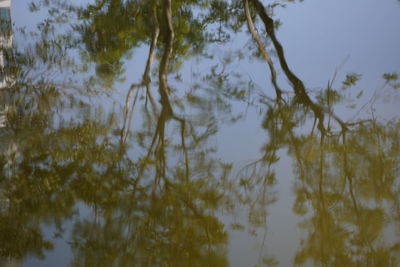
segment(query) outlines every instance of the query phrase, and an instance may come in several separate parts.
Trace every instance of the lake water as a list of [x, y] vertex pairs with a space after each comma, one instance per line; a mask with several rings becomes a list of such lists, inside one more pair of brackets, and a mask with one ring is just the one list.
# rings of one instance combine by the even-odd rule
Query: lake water
[[0, 10], [0, 266], [339, 266], [400, 266], [400, 52], [400, 2], [395, 0], [316, 1], [206, 0], [152, 0], [44, 1], [2, 0]]

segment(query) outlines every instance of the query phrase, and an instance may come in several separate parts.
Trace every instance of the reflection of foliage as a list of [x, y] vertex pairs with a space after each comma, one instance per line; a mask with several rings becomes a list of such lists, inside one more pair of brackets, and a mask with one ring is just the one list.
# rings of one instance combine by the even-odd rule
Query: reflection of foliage
[[[132, 263], [136, 265], [162, 264], [173, 265], [189, 265], [226, 266], [224, 246], [226, 239], [226, 234], [223, 229], [223, 225], [210, 213], [219, 204], [213, 188], [200, 180], [192, 183], [172, 182], [164, 185], [157, 194], [148, 193], [142, 189], [142, 193], [135, 198], [129, 193], [121, 197], [119, 202], [115, 205], [103, 207], [96, 221], [83, 221], [75, 226], [73, 247], [77, 250], [76, 266], [97, 266], [98, 264], [121, 265]], [[105, 256], [99, 258], [99, 253]]]
[[[268, 176], [270, 172], [270, 164], [277, 160], [277, 151], [286, 147], [290, 156], [294, 159], [296, 179], [294, 211], [299, 215], [304, 216], [311, 210], [310, 215], [301, 225], [309, 234], [307, 239], [301, 241], [301, 247], [294, 260], [294, 264], [305, 264], [311, 259], [315, 265], [330, 266], [356, 266], [360, 265], [383, 266], [397, 266], [400, 260], [397, 256], [400, 248], [400, 243], [383, 242], [380, 238], [394, 226], [389, 224], [388, 220], [398, 205], [398, 171], [400, 150], [398, 144], [400, 124], [396, 122], [380, 124], [373, 120], [369, 121], [345, 122], [333, 113], [333, 105], [343, 99], [347, 88], [354, 86], [361, 76], [357, 74], [347, 74], [341, 90], [333, 90], [332, 82], [328, 83], [328, 88], [319, 94], [316, 102], [311, 98], [305, 88], [303, 83], [289, 68], [281, 45], [275, 36], [274, 23], [258, 0], [244, 1], [245, 5], [251, 2], [261, 19], [277, 53], [281, 67], [292, 86], [295, 94], [295, 98], [282, 100], [282, 92], [274, 79], [275, 68], [252, 27], [251, 19], [248, 15], [248, 26], [255, 42], [269, 65], [273, 84], [277, 95], [277, 101], [267, 99], [268, 107], [264, 120], [263, 127], [268, 133], [269, 141], [263, 148], [263, 157], [251, 164], [255, 166], [263, 164], [265, 172], [258, 173], [253, 170], [246, 178], [241, 180], [245, 184], [252, 180], [262, 181], [258, 177]], [[314, 125], [309, 135], [301, 128], [310, 118], [314, 118]], [[387, 83], [396, 80], [398, 76], [391, 74], [384, 74]], [[261, 181], [257, 186], [266, 186]], [[394, 217], [390, 222], [397, 222]], [[338, 125], [339, 131], [335, 130]]]
[[[25, 46], [24, 52], [14, 49], [8, 53], [16, 83], [4, 90], [9, 106], [7, 126], [0, 134], [6, 144], [1, 147], [0, 235], [8, 244], [1, 244], [0, 256], [22, 258], [31, 252], [39, 256], [52, 247], [52, 243], [44, 239], [41, 230], [44, 224], [55, 224], [61, 233], [64, 221], [71, 219], [73, 224], [71, 243], [74, 254], [73, 264], [78, 266], [129, 265], [226, 266], [227, 231], [218, 216], [221, 210], [233, 210], [235, 204], [244, 205], [248, 212], [249, 231], [254, 234], [268, 223], [268, 207], [276, 201], [274, 187], [278, 181], [273, 167], [279, 160], [279, 152], [285, 149], [294, 160], [296, 179], [294, 213], [306, 217], [301, 226], [308, 231], [295, 258], [296, 265], [309, 261], [326, 266], [350, 266], [365, 264], [395, 266], [400, 260], [395, 256], [400, 244], [386, 244], [378, 239], [391, 223], [399, 220], [390, 211], [398, 209], [399, 123], [393, 122], [384, 125], [372, 120], [347, 122], [335, 115], [334, 106], [344, 99], [347, 89], [356, 84], [361, 75], [348, 73], [340, 90], [333, 89], [333, 81], [314, 98], [290, 68], [275, 33], [277, 22], [272, 19], [273, 9], [283, 4], [276, 2], [266, 7], [258, 0], [231, 1], [205, 0], [180, 1], [101, 0], [79, 7], [60, 1], [41, 1], [49, 10], [50, 18], [39, 24], [39, 33], [32, 34], [37, 43]], [[229, 42], [230, 35], [240, 30], [245, 22], [261, 56], [268, 65], [276, 99], [253, 94], [254, 84], [241, 73], [228, 70], [236, 56], [245, 57], [239, 52], [230, 54], [223, 59], [222, 66], [212, 65], [209, 73], [201, 74], [191, 88], [179, 93], [179, 77], [174, 85], [169, 82], [169, 75], [177, 71], [189, 56], [207, 54], [207, 44]], [[236, 100], [248, 104], [261, 103], [265, 115], [262, 126], [268, 134], [269, 141], [262, 147], [262, 157], [242, 168], [232, 181], [228, 177], [233, 165], [223, 164], [214, 158], [215, 148], [207, 142], [217, 131], [220, 117], [234, 123], [240, 116], [232, 115], [232, 105]], [[91, 108], [88, 101], [99, 78], [104, 85], [111, 86], [124, 72], [124, 61], [130, 58], [133, 48], [145, 44], [149, 50], [141, 81], [130, 85], [122, 111]], [[278, 83], [276, 68], [279, 64], [293, 91], [288, 94]], [[384, 74], [385, 82], [396, 89], [398, 74]], [[278, 64], [273, 62], [265, 45], [267, 39], [276, 53]], [[88, 218], [76, 217], [75, 212], [81, 204], [89, 212]], [[63, 29], [65, 23], [72, 23], [75, 32], [58, 33], [57, 24]], [[131, 121], [139, 117], [142, 124], [139, 130], [132, 132]], [[264, 258], [261, 262], [270, 267], [279, 264], [274, 258]], [[97, 78], [91, 77], [87, 65], [94, 62]], [[301, 128], [309, 122], [314, 120], [310, 133]], [[75, 49], [80, 52], [80, 60], [72, 60]], [[239, 230], [245, 229], [239, 222], [231, 226]], [[152, 88], [157, 86], [158, 94], [153, 98]], [[264, 31], [255, 30], [262, 24]]]
[[383, 76], [384, 80], [385, 78], [386, 83], [390, 84], [392, 88], [396, 89], [400, 89], [399, 76], [397, 73], [385, 73]]
[[0, 236], [1, 242], [0, 256], [6, 258], [21, 258], [25, 256], [27, 252], [34, 254], [35, 256], [44, 257], [43, 250], [52, 248], [52, 244], [49, 240], [44, 240], [39, 225], [36, 223], [31, 222], [30, 214], [21, 215], [21, 210], [17, 207], [12, 207], [14, 211], [6, 214], [1, 214], [0, 219]]
[[[309, 134], [300, 128], [308, 121], [303, 118], [310, 112], [295, 105], [279, 102], [271, 105], [265, 117], [263, 126], [268, 133], [269, 140], [263, 148], [263, 157], [252, 164], [263, 164], [267, 166], [276, 159], [277, 152], [285, 148], [293, 159], [296, 177], [294, 192], [296, 196], [293, 211], [305, 220], [299, 225], [309, 236], [301, 242], [300, 249], [294, 260], [295, 265], [307, 264], [311, 260], [315, 265], [330, 266], [353, 266], [370, 264], [374, 266], [397, 266], [400, 260], [398, 256], [400, 245], [396, 240], [381, 240], [387, 231], [393, 231], [399, 216], [392, 212], [397, 210], [399, 201], [398, 177], [400, 153], [399, 138], [400, 123], [397, 121], [381, 124], [373, 120], [349, 124], [346, 130], [328, 134], [320, 131], [314, 132], [314, 127]], [[269, 173], [269, 168], [264, 167], [265, 173], [251, 173], [247, 179], [255, 179]]]
[[295, 191], [297, 196], [294, 211], [303, 216], [311, 209], [310, 218], [302, 223], [302, 227], [310, 230], [308, 239], [303, 242], [301, 250], [296, 256], [295, 261], [298, 265], [310, 260], [329, 266], [352, 266], [370, 264], [374, 266], [398, 266], [398, 257], [399, 243], [385, 244], [380, 239], [384, 231], [391, 229], [390, 220], [392, 208], [396, 207], [399, 191], [397, 177], [399, 162], [399, 147], [397, 143], [400, 124], [397, 122], [386, 125], [380, 125], [372, 121], [359, 126], [341, 136], [335, 136], [323, 138], [321, 143], [314, 139], [313, 134], [306, 138], [311, 141], [301, 144], [295, 149], [301, 152], [294, 156], [297, 161], [296, 167], [298, 175], [298, 180]]
[[[18, 228], [33, 230], [19, 233], [21, 240], [9, 247], [2, 246], [2, 256], [20, 258], [32, 252], [40, 255], [47, 249], [51, 249], [53, 243], [43, 240], [41, 232], [42, 223], [53, 224], [61, 227], [64, 220], [74, 216], [77, 203], [84, 203], [88, 208], [94, 207], [95, 219], [75, 222], [72, 239], [76, 257], [75, 265], [124, 264], [135, 262], [145, 265], [152, 264], [171, 264], [221, 266], [227, 265], [225, 246], [227, 238], [224, 226], [214, 214], [225, 201], [218, 182], [219, 163], [210, 159], [210, 150], [204, 146], [206, 140], [215, 132], [213, 123], [204, 119], [193, 123], [176, 115], [167, 76], [171, 68], [170, 62], [180, 53], [186, 53], [187, 48], [173, 48], [174, 44], [182, 44], [182, 33], [173, 27], [171, 11], [180, 7], [168, 5], [159, 6], [156, 19], [171, 27], [160, 31], [160, 41], [155, 34], [152, 39], [159, 48], [159, 88], [161, 107], [157, 105], [147, 90], [153, 109], [149, 111], [144, 103], [144, 130], [133, 137], [145, 135], [136, 153], [132, 156], [132, 144], [127, 144], [130, 129], [129, 122], [137, 100], [140, 87], [144, 86], [149, 90], [150, 82], [149, 75], [154, 47], [150, 51], [142, 83], [132, 86], [127, 97], [122, 129], [118, 130], [116, 114], [112, 112], [105, 117], [99, 112], [93, 113], [85, 100], [85, 95], [79, 95], [90, 83], [62, 80], [51, 73], [59, 67], [66, 68], [75, 64], [66, 57], [65, 45], [71, 41], [70, 36], [56, 35], [52, 23], [43, 24], [43, 35], [36, 35], [38, 43], [26, 49], [26, 53], [19, 55], [20, 72], [17, 82], [9, 92], [13, 108], [8, 115], [7, 139], [10, 144], [15, 144], [16, 149], [1, 155], [2, 173], [1, 188], [8, 193], [1, 197], [8, 203], [1, 212], [4, 218], [15, 218], [19, 220]], [[99, 73], [110, 72], [109, 65], [119, 61], [131, 45], [118, 52], [119, 46], [127, 37], [111, 38], [111, 43], [98, 43], [94, 48], [107, 49], [103, 54], [94, 49], [88, 53], [101, 58], [95, 59]], [[113, 16], [98, 14], [93, 21], [102, 24], [95, 27], [99, 32], [98, 41], [107, 42], [116, 29], [101, 31]], [[168, 136], [170, 122], [177, 122], [180, 126], [178, 142]], [[171, 156], [173, 152], [181, 152], [185, 160]], [[136, 94], [133, 106], [129, 104], [131, 92]], [[4, 238], [10, 229], [4, 219]], [[23, 219], [13, 216], [16, 211], [27, 218]], [[140, 152], [145, 150], [145, 157], [135, 157]], [[105, 257], [96, 256], [103, 250]], [[152, 121], [158, 121], [155, 129]], [[9, 163], [10, 152], [13, 159]]]
[[[111, 86], [116, 78], [120, 78], [124, 71], [122, 62], [123, 58], [129, 58], [133, 48], [143, 44], [147, 44], [158, 50], [160, 58], [165, 48], [165, 42], [158, 41], [168, 39], [168, 27], [163, 18], [164, 1], [150, 0], [152, 1], [130, 0], [126, 1], [120, 0], [101, 0], [82, 6], [76, 6], [65, 1], [36, 1], [32, 9], [36, 11], [43, 7], [47, 8], [51, 16], [50, 21], [54, 23], [74, 23], [74, 29], [78, 31], [80, 36], [73, 33], [63, 34], [74, 40], [73, 46], [83, 46], [80, 50], [84, 60], [96, 63], [96, 70], [100, 78], [106, 81], [105, 85]], [[193, 1], [172, 1], [171, 6], [171, 11], [174, 15], [171, 19], [174, 26], [174, 34], [172, 47], [174, 52], [171, 58], [173, 64], [169, 65], [170, 70], [176, 70], [189, 55], [201, 54], [207, 44], [225, 42], [229, 40], [229, 31], [239, 31], [242, 25], [236, 18], [240, 8], [236, 2], [231, 4], [216, 0], [197, 0]]]
[[[286, 148], [290, 156], [294, 159], [296, 179], [294, 212], [301, 216], [310, 215], [300, 226], [309, 232], [309, 237], [301, 242], [301, 248], [294, 260], [295, 264], [306, 264], [310, 259], [315, 264], [325, 266], [353, 266], [370, 264], [374, 266], [397, 266], [399, 261], [397, 256], [400, 244], [396, 243], [384, 242], [380, 239], [386, 231], [390, 231], [397, 218], [390, 219], [392, 212], [398, 205], [398, 172], [400, 148], [398, 143], [400, 124], [396, 121], [381, 125], [374, 120], [359, 121], [348, 123], [336, 118], [331, 105], [338, 101], [329, 94], [320, 94], [316, 105], [329, 105], [329, 111], [320, 110], [328, 114], [328, 127], [319, 127], [315, 133], [319, 114], [307, 105], [308, 99], [304, 103], [297, 100], [271, 102], [265, 116], [263, 126], [268, 133], [269, 139], [263, 150], [264, 156], [259, 160], [267, 165], [280, 149]], [[306, 133], [300, 128], [308, 121], [307, 117], [314, 117], [314, 125], [310, 133]], [[338, 123], [339, 131], [335, 131], [330, 122], [331, 115]], [[353, 85], [356, 81], [353, 76], [346, 77], [347, 86]], [[330, 83], [327, 92], [333, 90]]]
[[[2, 246], [2, 255], [20, 258], [31, 252], [42, 253], [41, 250], [51, 248], [51, 243], [41, 240], [40, 221], [59, 223], [73, 215], [76, 204], [81, 202], [100, 211], [95, 222], [87, 221], [78, 222], [74, 227], [74, 247], [78, 248], [76, 265], [92, 266], [107, 262], [111, 264], [131, 262], [153, 263], [160, 262], [222, 266], [226, 265], [225, 250], [226, 234], [223, 226], [215, 216], [215, 210], [221, 205], [223, 197], [216, 186], [218, 165], [208, 160], [207, 152], [197, 149], [204, 142], [198, 137], [194, 143], [188, 143], [188, 167], [194, 171], [188, 177], [184, 165], [174, 161], [164, 161], [163, 177], [159, 176], [161, 172], [153, 172], [152, 164], [159, 165], [161, 151], [150, 157], [145, 158], [147, 167], [142, 167], [143, 163], [142, 158], [135, 162], [128, 154], [129, 146], [119, 140], [113, 131], [116, 121], [114, 115], [101, 120], [101, 112], [95, 113], [78, 112], [72, 121], [53, 121], [55, 113], [50, 110], [41, 111], [31, 107], [28, 114], [22, 109], [18, 116], [10, 115], [10, 124], [13, 128], [8, 128], [10, 143], [18, 144], [13, 156], [16, 160], [1, 171], [6, 178], [1, 180], [1, 188], [7, 193], [1, 197], [7, 199], [7, 204], [2, 211], [2, 231], [3, 240], [9, 240], [6, 234], [11, 233], [8, 222], [17, 219], [19, 229], [30, 229], [30, 223], [35, 226], [32, 231], [16, 232], [23, 239], [17, 243], [10, 242], [13, 247]], [[183, 151], [178, 142], [177, 146], [164, 146], [163, 150]], [[94, 257], [103, 248], [108, 251], [108, 258]], [[3, 155], [0, 160], [6, 165], [8, 155]], [[160, 138], [167, 143], [166, 136], [160, 133]], [[24, 215], [24, 219], [15, 216], [15, 212]], [[169, 163], [176, 164], [173, 168], [168, 167]], [[142, 183], [135, 183], [141, 177]], [[131, 235], [127, 234], [128, 229], [132, 230]], [[88, 107], [83, 105], [82, 112]], [[119, 245], [113, 245], [112, 239]], [[154, 175], [154, 180], [148, 179]]]

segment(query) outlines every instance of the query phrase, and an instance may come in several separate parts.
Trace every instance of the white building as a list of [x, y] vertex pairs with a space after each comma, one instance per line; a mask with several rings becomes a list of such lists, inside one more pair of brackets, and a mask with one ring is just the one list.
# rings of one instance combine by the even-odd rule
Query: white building
[[9, 0], [0, 0], [0, 47], [3, 48], [10, 48], [12, 45], [12, 33], [11, 12], [11, 1]]
[[0, 0], [0, 7], [10, 7], [11, 3], [11, 0]]
[[[11, 48], [13, 40], [11, 16], [11, 0], [0, 0], [0, 95], [2, 89], [8, 86], [12, 83], [12, 78], [8, 75], [6, 58], [5, 57], [5, 50]], [[6, 126], [7, 118], [7, 111], [8, 107], [6, 103], [1, 103], [3, 101], [0, 101], [0, 129], [1, 128]], [[0, 96], [0, 100], [4, 97]]]
[[13, 40], [11, 16], [11, 0], [0, 0], [0, 89], [6, 87], [10, 81], [10, 79], [6, 73], [5, 68], [7, 63], [4, 55], [4, 51], [11, 48]]

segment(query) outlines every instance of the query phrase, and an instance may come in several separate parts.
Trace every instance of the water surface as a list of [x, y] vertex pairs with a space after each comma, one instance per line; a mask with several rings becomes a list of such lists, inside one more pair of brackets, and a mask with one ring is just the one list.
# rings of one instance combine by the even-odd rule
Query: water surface
[[399, 119], [400, 21], [398, 1], [275, 1], [151, 0], [37, 1], [1, 1], [0, 178], [0, 266], [400, 266], [400, 123]]

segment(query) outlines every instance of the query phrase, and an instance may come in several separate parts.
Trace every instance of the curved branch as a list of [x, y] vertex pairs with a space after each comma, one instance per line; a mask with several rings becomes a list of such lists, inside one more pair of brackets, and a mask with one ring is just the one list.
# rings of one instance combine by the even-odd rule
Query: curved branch
[[331, 111], [326, 109], [315, 103], [313, 101], [309, 96], [302, 81], [291, 71], [288, 65], [285, 57], [283, 48], [276, 36], [274, 28], [274, 23], [273, 19], [269, 17], [262, 3], [258, 0], [251, 0], [253, 3], [258, 14], [263, 22], [265, 26], [266, 31], [270, 38], [277, 52], [280, 64], [285, 74], [292, 85], [297, 98], [300, 102], [309, 107], [313, 112], [315, 116], [318, 120], [318, 127], [322, 134], [327, 132], [324, 125], [324, 113], [331, 115], [340, 125], [343, 131], [347, 131], [347, 126], [345, 122], [344, 122]]
[[152, 105], [154, 110], [157, 110], [157, 106], [151, 92], [150, 83], [151, 81], [150, 76], [150, 72], [153, 60], [154, 60], [155, 49], [157, 46], [160, 29], [157, 17], [156, 11], [154, 9], [153, 12], [153, 23], [154, 31], [153, 33], [149, 51], [149, 54], [147, 59], [146, 66], [142, 79], [142, 84], [146, 85], [146, 90], [147, 96], [149, 99]]
[[165, 40], [165, 49], [160, 63], [159, 74], [159, 91], [161, 99], [162, 108], [167, 114], [171, 116], [173, 115], [173, 110], [169, 98], [169, 93], [168, 82], [167, 77], [170, 59], [173, 51], [173, 47], [174, 33], [172, 21], [171, 0], [164, 0], [164, 6], [165, 24], [167, 25], [166, 29]]
[[276, 73], [275, 68], [271, 59], [268, 53], [264, 47], [264, 45], [261, 39], [257, 33], [256, 33], [254, 24], [252, 20], [249, 8], [248, 0], [243, 0], [243, 1], [248, 28], [254, 40], [257, 44], [258, 49], [261, 54], [266, 62], [267, 62], [270, 70], [271, 76], [271, 82], [273, 85], [278, 99], [282, 99], [281, 94], [282, 96], [282, 91], [279, 87], [276, 80]]

